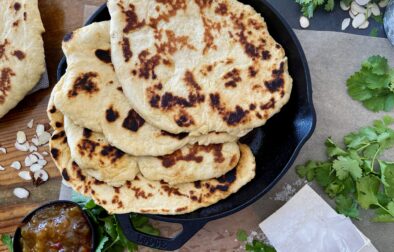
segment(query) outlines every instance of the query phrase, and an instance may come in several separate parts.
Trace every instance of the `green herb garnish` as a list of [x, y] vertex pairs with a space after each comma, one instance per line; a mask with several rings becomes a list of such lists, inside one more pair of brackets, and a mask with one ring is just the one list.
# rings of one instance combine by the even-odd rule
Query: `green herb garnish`
[[11, 236], [7, 234], [2, 234], [1, 236], [1, 240], [3, 244], [7, 246], [8, 250], [11, 252], [13, 252], [13, 240]]
[[335, 4], [334, 0], [295, 0], [300, 6], [301, 7], [301, 11], [303, 15], [309, 18], [312, 18], [315, 10], [318, 8], [323, 6], [326, 11], [332, 11], [334, 8]]
[[[88, 215], [92, 221], [95, 228], [98, 234], [98, 245], [95, 252], [114, 251], [125, 251], [125, 250], [130, 252], [137, 251], [138, 247], [135, 243], [131, 242], [126, 238], [118, 224], [118, 223], [114, 215], [110, 215], [101, 207], [95, 204], [93, 200], [92, 200], [73, 191], [72, 200], [82, 206], [83, 209]], [[155, 228], [149, 223], [149, 219], [144, 216], [136, 214], [130, 214], [130, 219], [137, 230], [144, 233], [156, 236], [160, 234], [159, 230]]]
[[361, 101], [366, 108], [375, 112], [383, 110], [386, 111], [391, 111], [394, 107], [394, 68], [389, 67], [387, 59], [381, 56], [372, 56], [362, 63], [361, 69], [350, 77], [347, 81], [348, 94], [355, 100]]
[[309, 181], [315, 180], [325, 191], [330, 197], [335, 199], [336, 207], [337, 212], [355, 219], [359, 219], [359, 208], [367, 209], [375, 211], [375, 215], [372, 220], [378, 222], [394, 222], [394, 163], [381, 160], [379, 159], [385, 150], [390, 149], [394, 146], [394, 130], [390, 127], [394, 122], [394, 118], [386, 116], [381, 120], [375, 121], [372, 126], [362, 128], [358, 131], [350, 133], [344, 137], [345, 148], [339, 147], [330, 137], [325, 142], [328, 160], [323, 162], [317, 161], [309, 161], [304, 165], [297, 166], [296, 171], [300, 177], [305, 178]]
[[[275, 248], [259, 240], [255, 239], [252, 239], [254, 240], [250, 243], [246, 243], [245, 245], [245, 249], [246, 251], [255, 252], [276, 252]], [[245, 242], [247, 239], [247, 234], [245, 230], [241, 229], [240, 228], [237, 232], [237, 237], [238, 241], [243, 242]]]

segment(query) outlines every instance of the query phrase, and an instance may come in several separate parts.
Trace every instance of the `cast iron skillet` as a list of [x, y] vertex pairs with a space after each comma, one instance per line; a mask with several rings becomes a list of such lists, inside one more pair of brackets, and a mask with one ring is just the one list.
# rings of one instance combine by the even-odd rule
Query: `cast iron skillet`
[[[120, 225], [128, 239], [139, 244], [157, 249], [174, 250], [179, 248], [186, 242], [209, 221], [227, 216], [236, 212], [253, 203], [271, 189], [275, 184], [286, 172], [290, 168], [301, 148], [314, 131], [316, 120], [315, 112], [313, 107], [311, 81], [307, 62], [300, 44], [292, 30], [280, 14], [265, 0], [240, 0], [252, 6], [265, 18], [271, 35], [284, 47], [289, 60], [289, 71], [294, 80], [294, 85], [289, 103], [278, 114], [273, 117], [262, 127], [256, 129], [240, 140], [248, 144], [256, 157], [257, 169], [256, 177], [235, 194], [211, 206], [187, 214], [171, 216], [159, 215], [150, 215], [149, 217], [157, 220], [181, 224], [184, 228], [176, 237], [172, 238], [157, 237], [141, 233], [134, 229], [127, 214], [116, 215]], [[86, 24], [110, 19], [107, 7], [103, 4], [89, 19]], [[67, 61], [63, 58], [58, 67], [58, 80], [64, 74], [67, 67]]]

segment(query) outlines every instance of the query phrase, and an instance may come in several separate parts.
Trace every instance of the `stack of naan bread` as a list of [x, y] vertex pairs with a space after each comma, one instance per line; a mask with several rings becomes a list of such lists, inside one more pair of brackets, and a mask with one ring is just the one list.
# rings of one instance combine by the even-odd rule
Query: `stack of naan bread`
[[55, 131], [50, 143], [51, 153], [64, 179], [76, 190], [91, 197], [100, 205], [112, 213], [132, 212], [162, 214], [182, 214], [213, 204], [237, 191], [255, 177], [255, 159], [248, 146], [238, 143], [238, 139], [253, 129], [262, 125], [288, 101], [293, 83], [287, 71], [287, 60], [283, 48], [269, 35], [263, 18], [250, 7], [233, 0], [109, 0], [108, 5], [112, 20], [91, 24], [66, 35], [63, 42], [63, 49], [68, 65], [66, 73], [54, 87], [48, 107], [48, 116]]
[[1, 0], [0, 3], [0, 119], [10, 110], [18, 104], [32, 88], [36, 85], [45, 69], [45, 60], [42, 34], [44, 30], [39, 11], [37, 0]]

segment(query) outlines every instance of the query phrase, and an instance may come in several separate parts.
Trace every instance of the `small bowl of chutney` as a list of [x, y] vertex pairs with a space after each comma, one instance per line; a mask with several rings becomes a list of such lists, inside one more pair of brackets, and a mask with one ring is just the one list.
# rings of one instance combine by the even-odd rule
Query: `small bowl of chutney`
[[14, 252], [28, 252], [26, 251], [43, 252], [73, 251], [80, 252], [90, 252], [95, 250], [95, 231], [91, 222], [86, 214], [78, 204], [70, 201], [59, 200], [51, 202], [41, 206], [30, 213], [24, 218], [15, 233], [13, 243]]

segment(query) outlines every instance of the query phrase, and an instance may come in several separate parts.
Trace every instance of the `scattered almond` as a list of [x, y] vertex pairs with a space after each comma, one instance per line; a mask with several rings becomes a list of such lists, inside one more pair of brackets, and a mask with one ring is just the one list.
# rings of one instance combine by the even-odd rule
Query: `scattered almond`
[[383, 0], [378, 3], [378, 4], [380, 8], [385, 8], [388, 4], [389, 0]]
[[45, 132], [45, 128], [43, 124], [38, 124], [36, 127], [36, 133], [39, 138], [41, 134]]
[[357, 15], [353, 20], [352, 24], [353, 28], [358, 28], [363, 24], [364, 24], [365, 21], [366, 23], [366, 16], [362, 13], [361, 13]]
[[42, 152], [43, 157], [44, 156], [48, 156], [49, 155], [48, 152], [44, 151], [45, 152]]
[[21, 144], [17, 142], [15, 144], [15, 148], [20, 151], [26, 152], [29, 151], [29, 145], [26, 141], [24, 144]]
[[37, 137], [35, 136], [34, 136], [31, 141], [32, 141], [32, 142], [35, 146], [39, 146], [39, 142]]
[[0, 153], [6, 154], [7, 152], [6, 148], [4, 147], [0, 147]]
[[38, 165], [45, 166], [47, 163], [47, 161], [43, 159], [39, 159], [37, 163]]
[[30, 171], [33, 172], [35, 172], [40, 170], [44, 167], [42, 165], [36, 164], [32, 164], [30, 167]]
[[29, 191], [23, 188], [15, 188], [13, 192], [15, 196], [22, 199], [24, 198], [28, 198], [29, 196]]
[[26, 136], [24, 132], [22, 131], [18, 131], [17, 134], [17, 139], [16, 139], [18, 143], [22, 144], [26, 142]]
[[18, 176], [24, 180], [31, 180], [32, 178], [29, 171], [22, 171], [18, 173]]
[[27, 124], [28, 129], [29, 128], [32, 128], [33, 127], [34, 119], [31, 119]]
[[32, 154], [36, 156], [37, 156], [38, 159], [44, 159], [44, 158], [41, 154], [37, 152], [33, 152]]
[[343, 30], [347, 29], [350, 24], [351, 20], [350, 18], [345, 18], [342, 22], [341, 30]]
[[6, 169], [4, 167], [0, 165], [0, 171], [4, 171]]
[[9, 166], [17, 170], [20, 170], [21, 166], [21, 163], [19, 161], [15, 161]]
[[30, 145], [29, 150], [29, 152], [34, 152], [38, 150], [38, 149], [35, 145], [31, 144], [33, 145]]
[[355, 2], [359, 5], [363, 6], [369, 3], [371, 1], [369, 0], [355, 0]]
[[361, 25], [357, 28], [361, 29], [365, 29], [368, 28], [369, 24], [369, 21], [368, 20], [366, 21]]
[[51, 137], [51, 134], [47, 132], [43, 132], [42, 134], [37, 137], [39, 137], [38, 140], [39, 146], [43, 145], [48, 143]]
[[304, 28], [304, 29], [309, 27], [310, 23], [309, 19], [307, 17], [303, 16], [301, 16], [299, 20], [300, 24], [301, 27]]

